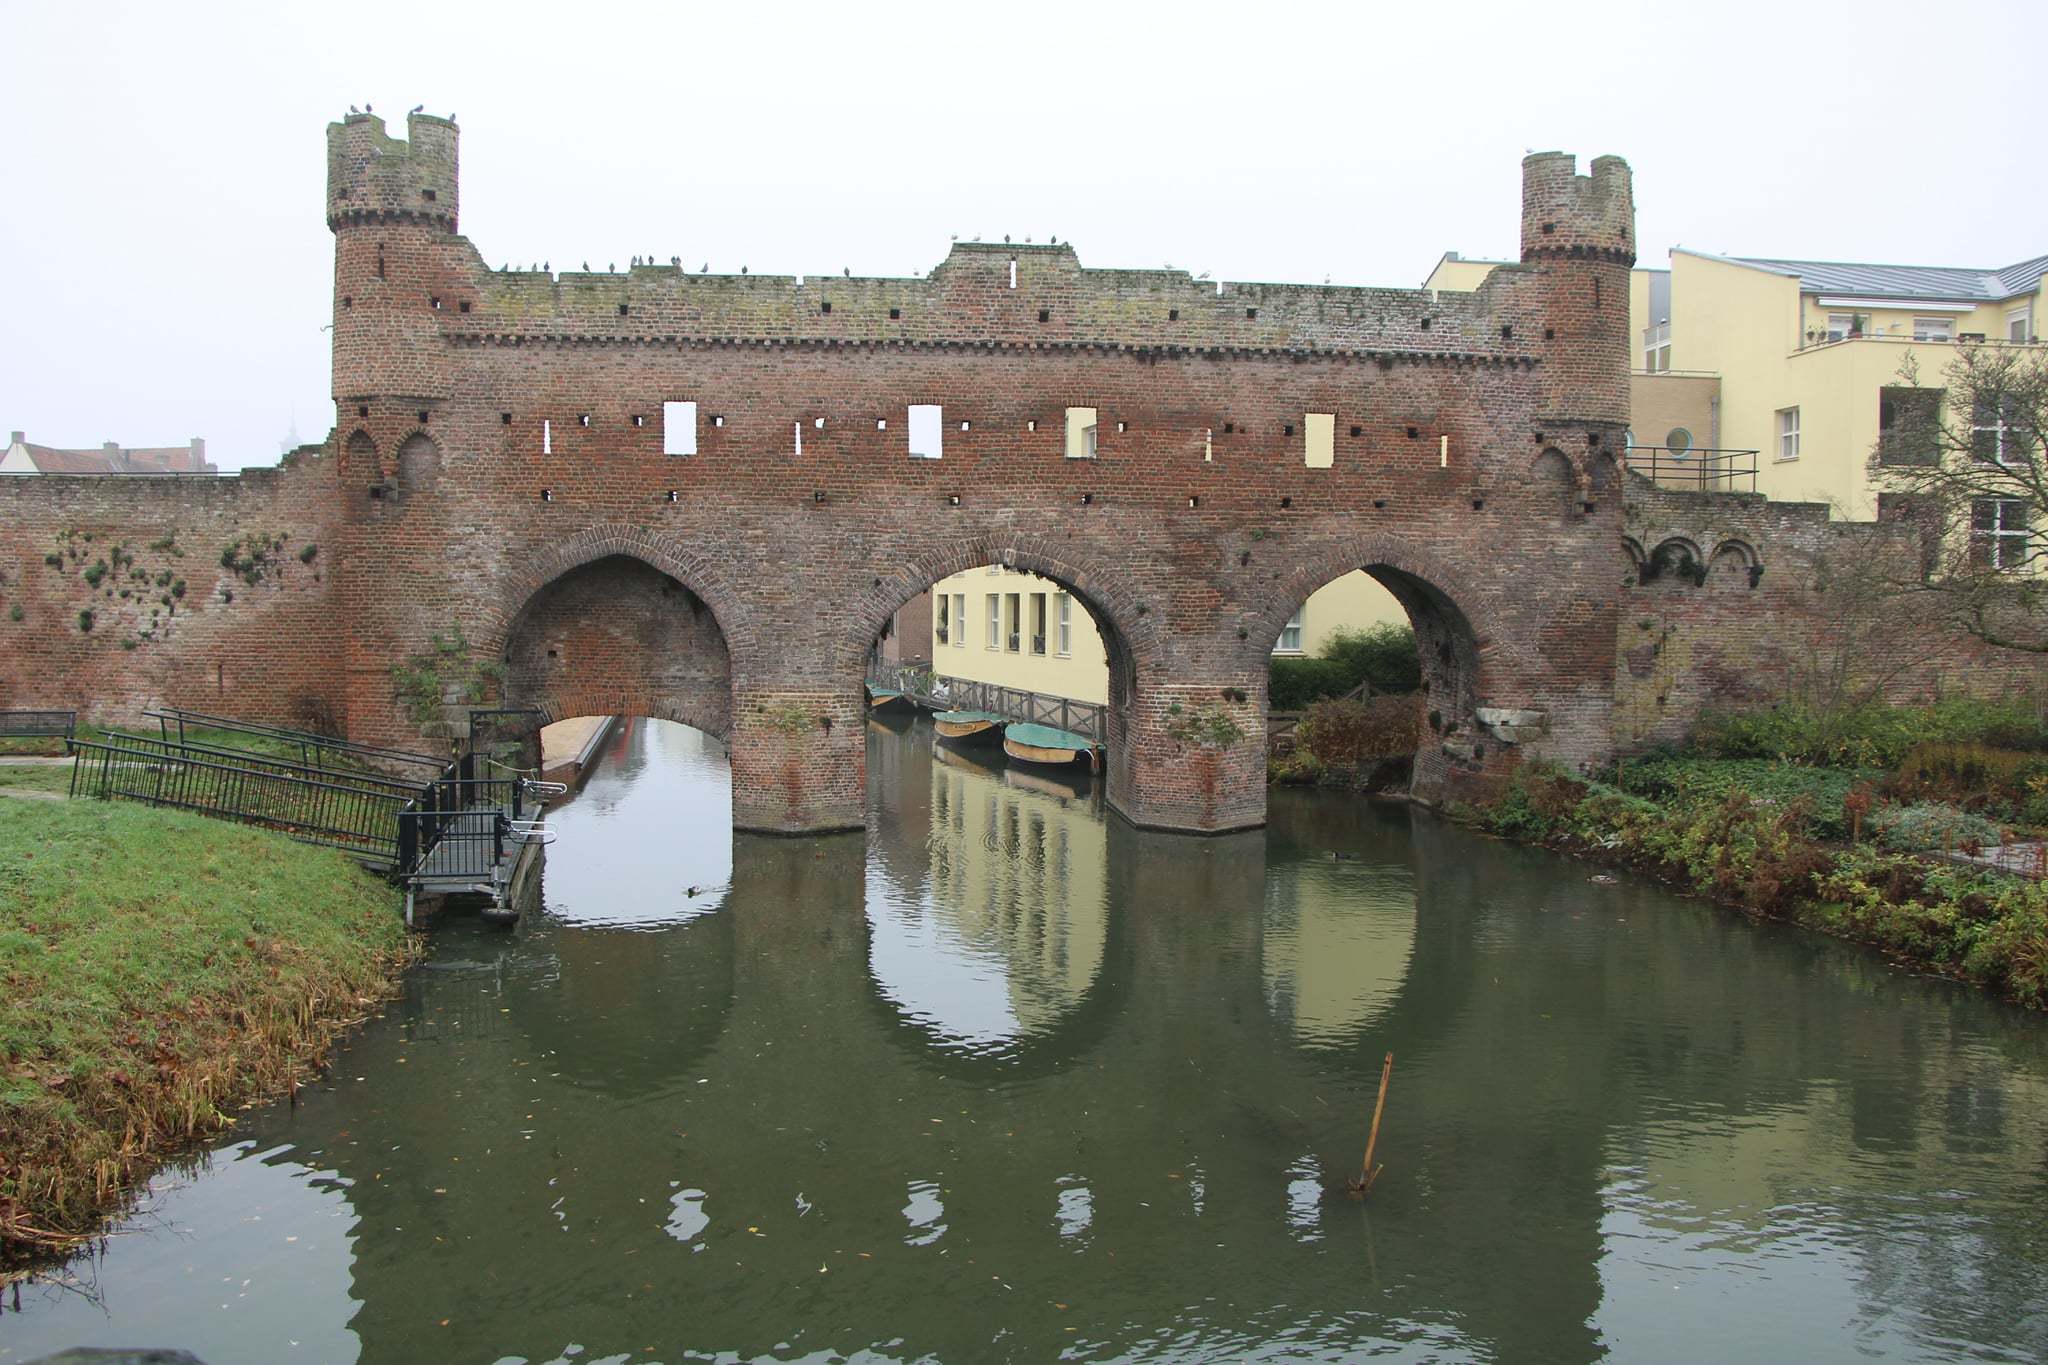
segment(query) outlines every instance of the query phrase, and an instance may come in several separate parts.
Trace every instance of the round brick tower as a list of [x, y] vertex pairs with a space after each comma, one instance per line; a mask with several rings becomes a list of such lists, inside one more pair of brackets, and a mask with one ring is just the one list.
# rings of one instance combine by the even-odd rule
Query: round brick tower
[[1576, 175], [1573, 155], [1548, 151], [1527, 156], [1523, 162], [1521, 259], [1540, 273], [1539, 306], [1542, 331], [1530, 341], [1542, 357], [1549, 395], [1545, 421], [1625, 429], [1630, 413], [1629, 273], [1635, 259], [1632, 177], [1625, 159], [1611, 155], [1593, 159], [1590, 176]]

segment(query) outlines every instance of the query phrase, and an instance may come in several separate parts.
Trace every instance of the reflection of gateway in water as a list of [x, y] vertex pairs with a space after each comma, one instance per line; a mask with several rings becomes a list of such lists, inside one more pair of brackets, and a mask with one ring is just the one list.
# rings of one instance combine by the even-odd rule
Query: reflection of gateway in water
[[932, 746], [932, 756], [941, 765], [990, 779], [997, 779], [1003, 770], [1000, 765], [982, 761], [982, 757], [965, 752], [952, 746], [935, 742]]
[[991, 770], [942, 744], [932, 745], [928, 881], [923, 896], [870, 898], [870, 967], [881, 993], [945, 1051], [1011, 1061], [1034, 1044], [1052, 1041], [1084, 1014], [1107, 957], [1110, 927], [1106, 863], [1107, 829], [1087, 805], [1004, 785]]

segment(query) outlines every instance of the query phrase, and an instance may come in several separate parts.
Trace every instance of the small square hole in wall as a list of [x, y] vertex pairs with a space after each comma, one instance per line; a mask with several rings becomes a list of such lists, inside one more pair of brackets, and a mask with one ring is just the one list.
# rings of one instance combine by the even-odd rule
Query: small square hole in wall
[[466, 314], [471, 311], [471, 301], [467, 300], [461, 300], [458, 305], [458, 309], [460, 313]]
[[618, 316], [629, 316], [630, 304], [622, 302], [617, 306]]
[[363, 405], [358, 407], [358, 413], [359, 417], [367, 418], [369, 415], [369, 409], [367, 405]]
[[665, 501], [672, 504], [678, 502], [678, 494], [677, 490], [671, 489], [666, 491]]
[[422, 195], [425, 202], [436, 202], [437, 198], [437, 193], [435, 189], [422, 189]]
[[713, 427], [722, 428], [725, 424], [727, 419], [722, 415], [715, 415], [711, 418]]
[[1291, 496], [1283, 496], [1280, 500], [1280, 507], [1283, 509], [1288, 509], [1292, 507], [1292, 500]]
[[579, 426], [587, 428], [591, 425], [591, 419], [589, 413], [578, 414], [578, 422]]
[[540, 500], [545, 503], [552, 502], [552, 491], [548, 488], [542, 488], [540, 491]]
[[511, 412], [501, 412], [501, 424], [506, 425], [510, 425], [513, 419]]
[[344, 296], [342, 303], [345, 310], [352, 309], [353, 301], [352, 296]]
[[1375, 510], [1384, 510], [1387, 502], [1383, 499], [1375, 499], [1372, 504]]
[[832, 305], [830, 301], [821, 301], [821, 313], [829, 315], [832, 311]]
[[879, 417], [876, 421], [876, 430], [881, 431], [887, 430], [888, 425], [887, 420]]
[[645, 424], [645, 420], [644, 415], [636, 414], [631, 417], [631, 425], [636, 428], [642, 428]]
[[1413, 440], [1420, 438], [1420, 432], [1417, 427], [1411, 426], [1406, 429], [1407, 438]]
[[1026, 425], [1027, 432], [1035, 432], [1037, 429], [1037, 423], [1035, 419], [1028, 419]]
[[1556, 335], [1554, 327], [1546, 327], [1544, 330], [1544, 339], [1549, 340], [1554, 340]]
[[442, 307], [442, 302], [440, 298], [430, 296], [430, 308], [434, 310], [440, 310]]
[[1295, 427], [1293, 423], [1285, 423], [1283, 429], [1283, 435], [1287, 437], [1292, 437], [1295, 433]]
[[1049, 322], [1050, 318], [1050, 310], [1046, 309], [1040, 309], [1038, 315], [1039, 322], [1044, 323]]
[[1123, 421], [1119, 421], [1116, 425], [1116, 429], [1119, 434], [1127, 432], [1128, 428], [1127, 422]]
[[1234, 434], [1236, 429], [1233, 422], [1226, 422], [1224, 429], [1225, 434]]
[[1420, 326], [1421, 330], [1430, 330], [1432, 326], [1432, 318], [1425, 316], [1420, 319]]
[[1169, 310], [1169, 321], [1179, 321], [1179, 310], [1175, 308]]
[[1362, 434], [1362, 427], [1358, 425], [1352, 425], [1349, 429], [1349, 435], [1353, 438], [1359, 438]]
[[1199, 508], [1201, 504], [1201, 500], [1200, 495], [1190, 495], [1187, 500], [1187, 505], [1191, 508]]
[[900, 307], [893, 307], [888, 310], [888, 315], [891, 320], [898, 320], [901, 316], [901, 311]]
[[1258, 311], [1256, 307], [1248, 307], [1245, 311], [1247, 320], [1257, 319]]
[[813, 419], [813, 425], [814, 429], [823, 429], [826, 424], [826, 419], [820, 416]]
[[1512, 339], [1513, 330], [1511, 325], [1503, 325], [1500, 330], [1502, 339]]
[[419, 410], [416, 415], [420, 424], [424, 425], [428, 423], [431, 413], [427, 410]]

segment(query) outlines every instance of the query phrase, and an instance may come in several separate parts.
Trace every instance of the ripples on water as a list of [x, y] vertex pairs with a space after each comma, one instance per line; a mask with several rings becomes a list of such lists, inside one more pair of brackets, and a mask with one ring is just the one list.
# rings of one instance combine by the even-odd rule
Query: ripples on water
[[[1399, 807], [1276, 791], [1268, 831], [1201, 841], [1139, 834], [1108, 817], [1087, 781], [1005, 769], [999, 756], [935, 751], [925, 727], [873, 728], [870, 833], [815, 841], [732, 837], [722, 752], [693, 731], [642, 722], [622, 734], [585, 790], [557, 810], [544, 907], [507, 936], [456, 918], [436, 928], [430, 962], [296, 1109], [252, 1111], [205, 1171], [166, 1175], [125, 1234], [0, 1312], [0, 1362], [82, 1343], [184, 1346], [210, 1361], [784, 1359], [1528, 1359], [2037, 1358], [2048, 1333], [2048, 1061], [2042, 1021], [1827, 942], [1750, 923], [1637, 884], [1593, 887], [1583, 866], [1480, 839]], [[1397, 1057], [1372, 1204], [1332, 1195], [1358, 1164], [1383, 1052]]]

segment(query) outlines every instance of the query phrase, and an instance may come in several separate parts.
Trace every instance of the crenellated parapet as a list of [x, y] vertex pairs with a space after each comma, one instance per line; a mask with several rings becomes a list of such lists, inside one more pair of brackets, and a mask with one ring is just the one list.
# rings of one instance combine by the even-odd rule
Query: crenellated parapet
[[347, 225], [401, 222], [431, 224], [453, 233], [458, 223], [458, 129], [451, 120], [416, 112], [408, 115], [406, 140], [391, 137], [382, 118], [371, 113], [351, 113], [328, 127], [327, 221], [332, 229]]
[[1613, 155], [1594, 158], [1589, 176], [1576, 174], [1576, 157], [1559, 151], [1532, 154], [1524, 159], [1520, 257], [1526, 262], [1546, 258], [1598, 260], [1630, 266], [1635, 262], [1632, 175], [1625, 160]]

